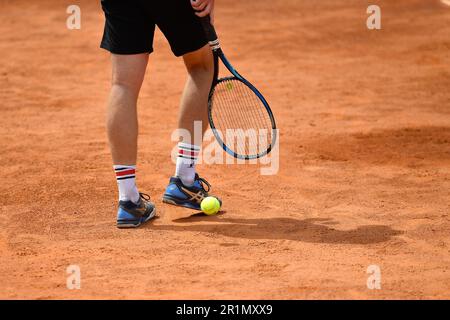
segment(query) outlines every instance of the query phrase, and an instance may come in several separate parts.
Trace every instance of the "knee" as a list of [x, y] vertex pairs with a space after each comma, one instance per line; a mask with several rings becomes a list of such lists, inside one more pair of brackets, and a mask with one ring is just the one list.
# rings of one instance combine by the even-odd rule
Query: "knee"
[[134, 94], [138, 94], [140, 90], [141, 83], [139, 81], [135, 81], [134, 79], [113, 76], [111, 82], [111, 90], [114, 91], [126, 92]]
[[140, 88], [139, 84], [129, 79], [125, 79], [118, 77], [113, 77], [111, 81], [110, 97], [110, 101], [114, 101], [113, 105], [117, 104], [124, 105], [133, 105], [138, 99]]
[[201, 73], [210, 74], [213, 70], [213, 63], [212, 58], [210, 59], [206, 59], [202, 61], [196, 61], [192, 63], [188, 64], [186, 64], [187, 71], [190, 73], [197, 73], [195, 74]]
[[112, 54], [112, 85], [113, 89], [122, 91], [126, 91], [135, 93], [139, 91], [143, 81], [146, 69], [148, 59], [148, 55], [141, 54], [139, 55], [116, 55]]
[[212, 53], [208, 45], [207, 46], [193, 53], [188, 54], [184, 57], [184, 61], [187, 71], [191, 74], [197, 74], [201, 73], [208, 74], [212, 73], [214, 66], [213, 58]]

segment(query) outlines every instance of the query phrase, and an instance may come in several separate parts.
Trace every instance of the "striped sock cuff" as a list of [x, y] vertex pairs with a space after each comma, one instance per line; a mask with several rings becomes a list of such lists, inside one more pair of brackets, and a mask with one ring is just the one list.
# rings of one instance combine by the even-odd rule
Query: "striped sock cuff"
[[185, 143], [178, 143], [178, 157], [191, 160], [197, 160], [200, 151], [200, 147], [198, 146]]
[[135, 178], [135, 174], [136, 166], [116, 165], [114, 165], [114, 168], [117, 180], [122, 180], [131, 179]]

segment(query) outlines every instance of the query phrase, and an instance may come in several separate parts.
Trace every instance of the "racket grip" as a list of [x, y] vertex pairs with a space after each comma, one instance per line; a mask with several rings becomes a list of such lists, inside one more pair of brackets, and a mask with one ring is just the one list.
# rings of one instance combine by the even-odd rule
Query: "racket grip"
[[203, 28], [207, 39], [210, 44], [217, 41], [218, 39], [215, 29], [212, 25], [210, 19], [210, 15], [203, 17], [200, 18], [201, 22]]

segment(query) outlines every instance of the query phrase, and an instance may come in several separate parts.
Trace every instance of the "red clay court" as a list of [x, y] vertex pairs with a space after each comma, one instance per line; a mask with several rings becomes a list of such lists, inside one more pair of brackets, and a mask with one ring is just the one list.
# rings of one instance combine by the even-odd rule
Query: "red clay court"
[[[76, 1], [82, 11], [82, 30], [67, 30], [66, 25], [68, 1], [0, 1], [0, 145], [1, 151], [0, 244], [0, 298], [13, 299], [139, 298], [154, 299], [394, 299], [450, 298], [450, 8], [437, 0], [376, 1], [382, 10], [382, 30], [368, 30], [366, 25], [368, 1], [305, 0], [217, 1], [216, 26], [224, 49], [234, 66], [264, 93], [275, 114], [280, 132], [280, 169], [277, 175], [261, 176], [258, 165], [201, 165], [198, 170], [213, 184], [213, 191], [224, 199], [223, 213], [213, 217], [195, 215], [194, 211], [168, 206], [161, 202], [162, 193], [175, 168], [169, 157], [174, 144], [169, 137], [176, 126], [179, 99], [185, 78], [183, 62], [173, 56], [165, 39], [158, 31], [139, 105], [140, 121], [138, 185], [156, 201], [159, 219], [138, 230], [118, 230], [115, 225], [117, 191], [105, 131], [105, 107], [110, 77], [109, 54], [98, 47], [104, 23], [99, 1]], [[81, 270], [81, 290], [66, 289], [67, 266], [78, 265]], [[382, 278], [380, 291], [367, 289], [368, 265], [379, 265]]]

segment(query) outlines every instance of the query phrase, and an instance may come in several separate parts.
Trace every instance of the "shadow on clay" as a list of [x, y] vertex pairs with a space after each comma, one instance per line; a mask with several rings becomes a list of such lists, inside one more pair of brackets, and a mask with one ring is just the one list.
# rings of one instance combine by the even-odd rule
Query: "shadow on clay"
[[[264, 218], [256, 219], [228, 218], [224, 217], [222, 213], [215, 216], [206, 216], [201, 213], [197, 213], [190, 216], [174, 220], [175, 225], [153, 225], [151, 228], [155, 230], [159, 230], [185, 232], [201, 232], [217, 234], [227, 237], [249, 239], [286, 240], [315, 243], [342, 244], [370, 244], [384, 242], [389, 240], [394, 236], [404, 233], [401, 231], [395, 230], [387, 226], [379, 225], [370, 225], [360, 226], [354, 229], [348, 230], [338, 230], [329, 226], [337, 223], [331, 219], [324, 219], [312, 218], [303, 220], [291, 218]], [[209, 222], [208, 224], [199, 222]]]

